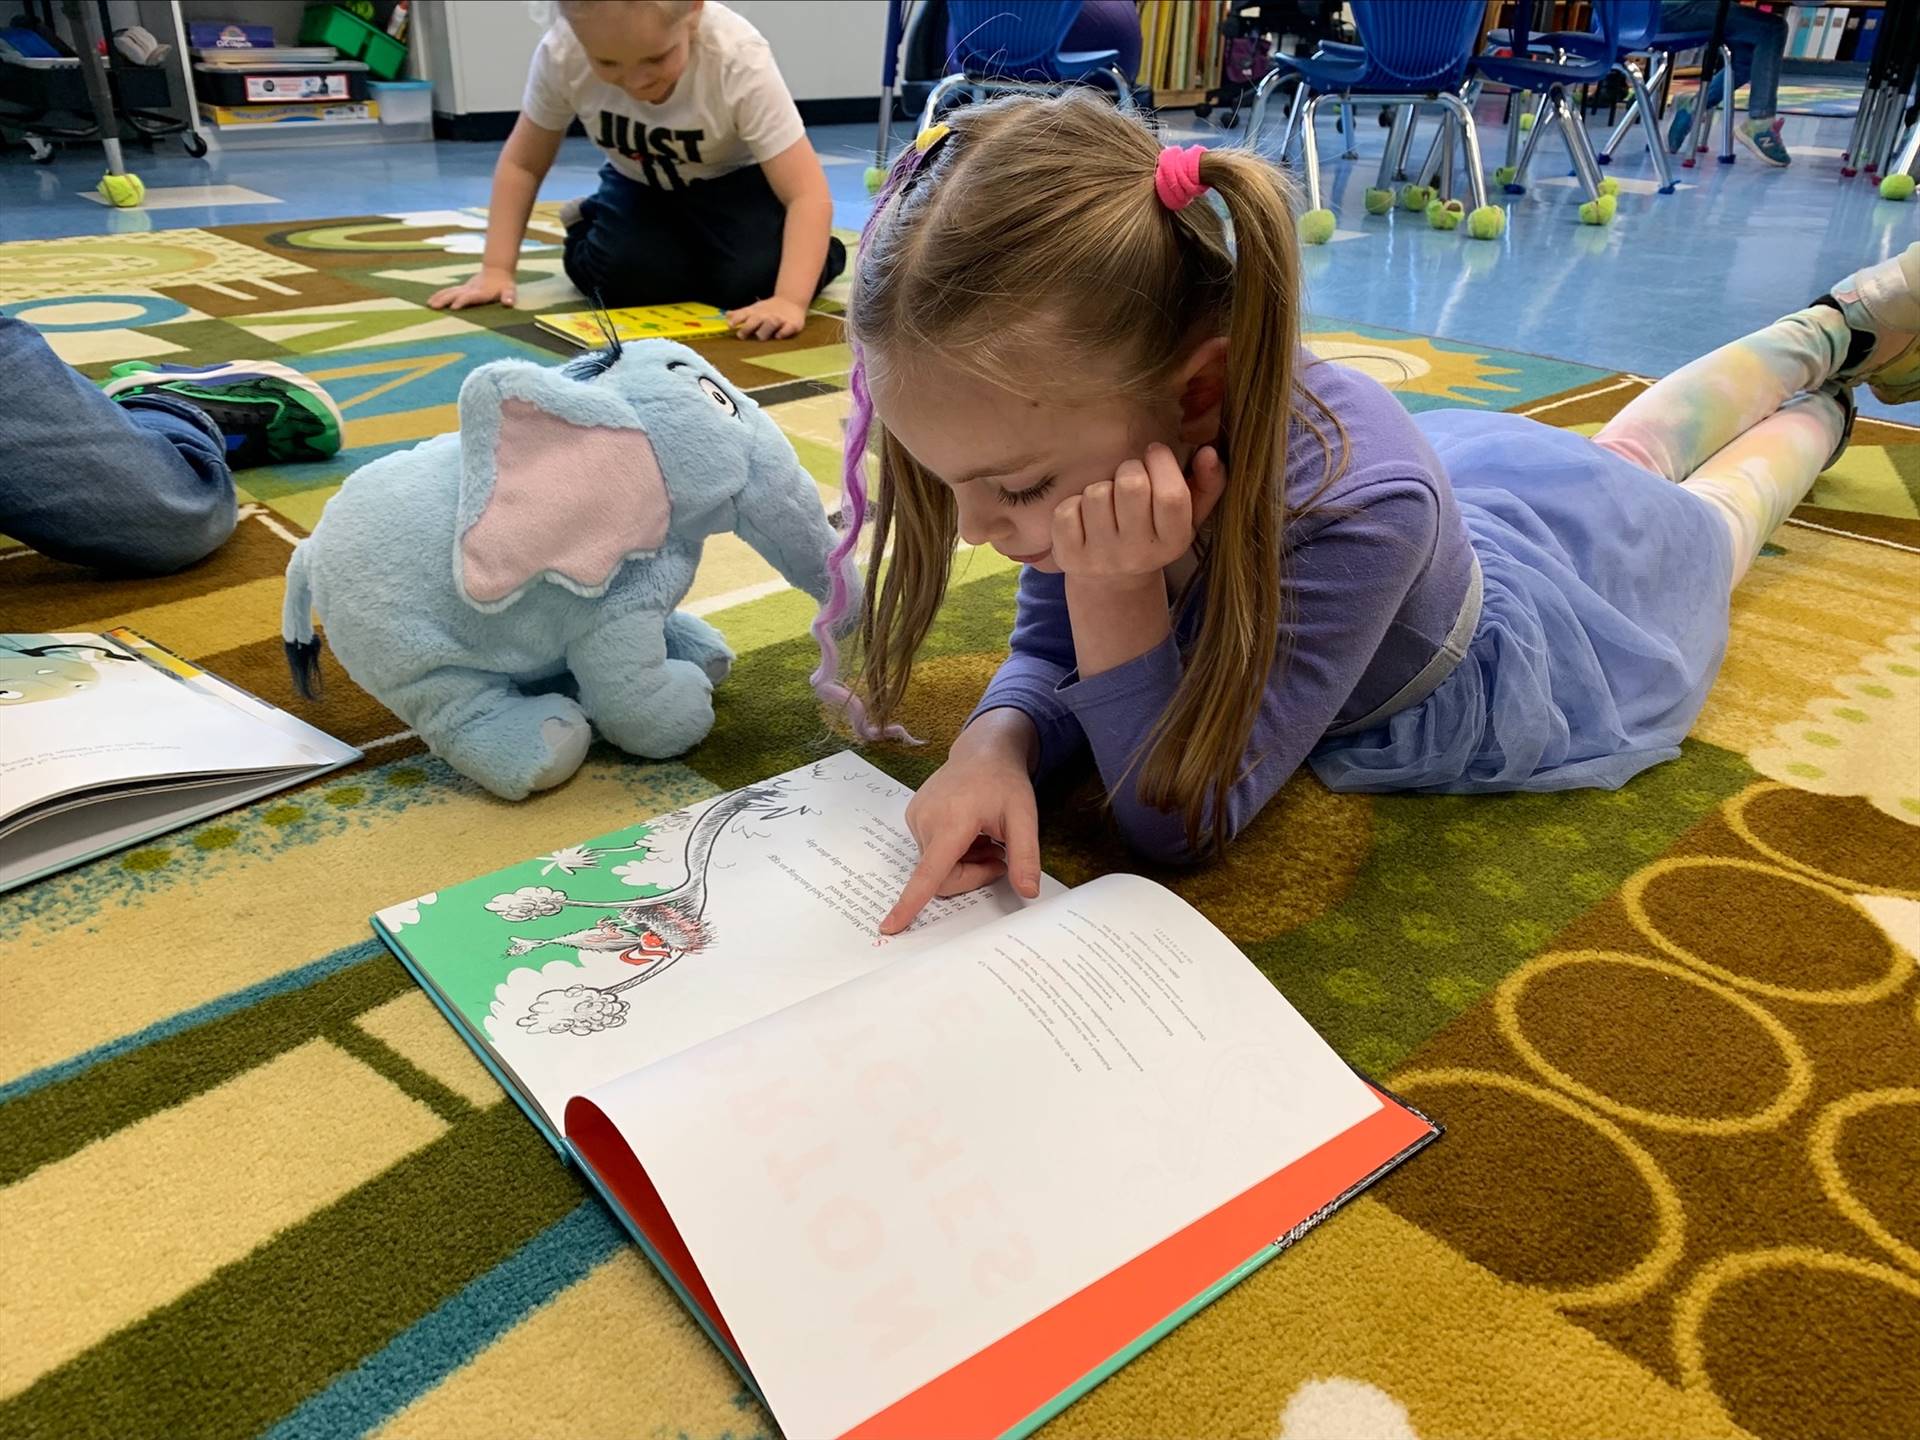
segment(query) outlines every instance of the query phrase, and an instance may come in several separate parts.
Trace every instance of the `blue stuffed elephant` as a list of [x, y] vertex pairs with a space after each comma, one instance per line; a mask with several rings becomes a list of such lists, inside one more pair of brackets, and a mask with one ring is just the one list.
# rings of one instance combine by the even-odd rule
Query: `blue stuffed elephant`
[[691, 586], [708, 535], [736, 532], [795, 586], [824, 602], [833, 535], [816, 488], [775, 423], [692, 349], [655, 339], [582, 356], [554, 369], [511, 359], [476, 368], [459, 393], [460, 430], [371, 462], [350, 476], [289, 562], [282, 633], [298, 690], [310, 697], [319, 672], [314, 613], [349, 676], [415, 730], [449, 764], [507, 800], [564, 782], [581, 764], [593, 731], [633, 754], [654, 759], [680, 754], [704, 738], [713, 723], [712, 686], [727, 675], [733, 654], [711, 625], [676, 608]]

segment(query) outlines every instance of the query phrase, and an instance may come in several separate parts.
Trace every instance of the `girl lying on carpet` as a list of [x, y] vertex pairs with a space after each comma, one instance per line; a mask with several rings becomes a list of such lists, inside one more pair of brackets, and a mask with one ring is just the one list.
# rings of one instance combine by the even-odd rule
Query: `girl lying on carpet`
[[[1677, 753], [1722, 662], [1731, 588], [1845, 442], [1860, 380], [1891, 402], [1920, 396], [1920, 246], [1850, 277], [1809, 307], [1687, 366], [1644, 392], [1592, 439], [1511, 414], [1446, 409], [1410, 416], [1381, 385], [1301, 349], [1298, 255], [1286, 182], [1247, 150], [1163, 149], [1141, 122], [1088, 95], [971, 106], [900, 157], [865, 229], [849, 314], [856, 351], [846, 479], [849, 526], [834, 554], [844, 586], [866, 501], [860, 463], [877, 423], [879, 459], [872, 572], [863, 605], [862, 705], [834, 690], [865, 735], [895, 714], [945, 586], [956, 537], [1023, 562], [1011, 651], [948, 757], [908, 808], [922, 860], [882, 930], [902, 930], [930, 898], [980, 885], [1007, 871], [1023, 894], [1038, 888], [1035, 782], [1093, 759], [1122, 834], [1144, 855], [1173, 862], [1206, 857], [1246, 825], [1304, 760], [1332, 790], [1481, 792], [1615, 786]], [[838, 660], [821, 624], [827, 678]]]
[[565, 226], [564, 269], [581, 293], [610, 308], [699, 300], [726, 309], [737, 334], [750, 339], [783, 339], [799, 332], [813, 297], [845, 267], [845, 246], [831, 235], [832, 203], [825, 174], [765, 40], [753, 26], [723, 5], [695, 0], [559, 0], [556, 18], [534, 55], [521, 112], [495, 170], [483, 260], [479, 275], [430, 297], [435, 309], [515, 301], [515, 264], [535, 197], [576, 117], [607, 157], [597, 193], [561, 210]]

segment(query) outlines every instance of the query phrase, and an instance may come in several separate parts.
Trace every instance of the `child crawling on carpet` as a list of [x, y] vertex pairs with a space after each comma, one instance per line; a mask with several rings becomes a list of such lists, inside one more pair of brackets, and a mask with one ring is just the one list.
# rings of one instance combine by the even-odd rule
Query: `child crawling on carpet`
[[812, 298], [845, 268], [845, 248], [831, 233], [832, 203], [825, 175], [763, 36], [727, 6], [695, 0], [559, 0], [557, 17], [534, 55], [521, 112], [495, 170], [481, 272], [430, 297], [435, 309], [514, 301], [516, 262], [534, 200], [575, 117], [608, 157], [597, 193], [563, 210], [565, 274], [582, 293], [608, 308], [699, 300], [724, 309], [739, 336], [781, 340], [800, 331]]
[[[1376, 382], [1301, 349], [1299, 260], [1286, 182], [1245, 149], [1162, 148], [1145, 125], [1098, 99], [1073, 95], [978, 104], [925, 134], [896, 164], [862, 238], [849, 315], [855, 351], [838, 592], [822, 618], [822, 689], [868, 737], [894, 717], [944, 591], [957, 538], [1022, 562], [1010, 653], [940, 768], [908, 806], [921, 861], [881, 929], [901, 931], [928, 901], [1007, 874], [1029, 896], [1039, 880], [1035, 784], [1092, 760], [1121, 833], [1143, 855], [1172, 862], [1206, 858], [1243, 829], [1303, 762], [1335, 791], [1484, 792], [1614, 786], [1677, 754], [1718, 670], [1729, 635], [1729, 592], [1846, 440], [1858, 382], [1889, 402], [1920, 398], [1920, 245], [1847, 278], [1809, 306], [1660, 380], [1590, 439], [1512, 414], [1447, 409], [1410, 415]], [[852, 554], [867, 507], [861, 461], [876, 437], [879, 465], [857, 697], [836, 684], [831, 622], [847, 605]]]

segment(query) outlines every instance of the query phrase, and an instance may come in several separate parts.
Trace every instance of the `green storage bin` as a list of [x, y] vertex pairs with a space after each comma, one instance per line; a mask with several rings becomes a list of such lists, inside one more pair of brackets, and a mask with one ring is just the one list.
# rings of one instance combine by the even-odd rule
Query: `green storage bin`
[[345, 56], [363, 61], [374, 76], [382, 80], [394, 80], [405, 69], [406, 45], [350, 13], [333, 5], [314, 5], [305, 10], [299, 36], [301, 44], [331, 45]]

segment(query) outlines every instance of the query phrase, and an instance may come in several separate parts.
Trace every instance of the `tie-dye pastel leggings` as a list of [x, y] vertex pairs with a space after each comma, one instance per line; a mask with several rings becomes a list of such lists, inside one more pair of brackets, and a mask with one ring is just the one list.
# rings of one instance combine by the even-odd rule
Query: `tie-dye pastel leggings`
[[1814, 392], [1839, 371], [1852, 335], [1839, 311], [1816, 305], [1718, 349], [1663, 378], [1637, 397], [1595, 436], [1595, 442], [1639, 466], [1678, 484], [1719, 511], [1733, 538], [1733, 581], [1737, 585], [1771, 533], [1805, 497], [1840, 441], [1844, 420], [1837, 399]]

